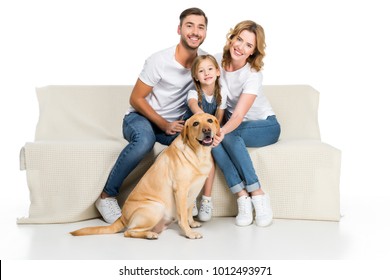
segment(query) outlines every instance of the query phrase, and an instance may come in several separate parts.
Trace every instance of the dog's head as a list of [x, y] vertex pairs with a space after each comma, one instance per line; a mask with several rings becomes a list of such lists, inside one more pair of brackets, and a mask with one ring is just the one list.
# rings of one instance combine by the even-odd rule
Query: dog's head
[[220, 129], [220, 125], [217, 119], [213, 115], [206, 113], [202, 113], [194, 115], [185, 122], [185, 126], [181, 134], [182, 134], [183, 143], [195, 148], [200, 145], [203, 146], [211, 146], [214, 140], [214, 136], [218, 133]]

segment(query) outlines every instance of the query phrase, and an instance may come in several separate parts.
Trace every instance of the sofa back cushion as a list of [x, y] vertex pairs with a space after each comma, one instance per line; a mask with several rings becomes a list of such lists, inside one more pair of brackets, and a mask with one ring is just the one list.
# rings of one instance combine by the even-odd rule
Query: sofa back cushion
[[[49, 86], [37, 88], [37, 94], [40, 111], [39, 120], [37, 125], [35, 140], [82, 141], [101, 139], [102, 140], [122, 140], [122, 119], [129, 106], [129, 98], [133, 86], [103, 86], [99, 85], [93, 86]], [[320, 133], [318, 123], [318, 111], [319, 93], [309, 85], [264, 85], [264, 92], [271, 104], [281, 125], [282, 130], [280, 139], [320, 139]]]
[[38, 123], [36, 129], [35, 140], [83, 141], [100, 139], [105, 140], [110, 140], [123, 139], [122, 132], [122, 121], [124, 114], [129, 106], [129, 97], [132, 90], [132, 86], [59, 86], [48, 86], [36, 89], [40, 112]]
[[264, 85], [264, 92], [270, 102], [281, 125], [281, 133], [280, 140], [286, 140], [311, 139], [320, 140], [320, 133], [318, 121], [319, 92], [310, 86], [308, 85]]

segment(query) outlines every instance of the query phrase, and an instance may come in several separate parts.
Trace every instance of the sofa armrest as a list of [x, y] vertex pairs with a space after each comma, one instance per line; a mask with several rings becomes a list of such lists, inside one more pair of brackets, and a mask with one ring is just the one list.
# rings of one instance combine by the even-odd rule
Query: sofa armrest
[[103, 188], [109, 173], [118, 155], [122, 149], [124, 144], [120, 142], [113, 141], [63, 142], [53, 141], [49, 142], [40, 141], [32, 143], [26, 143], [21, 150], [21, 157], [20, 164], [22, 170], [26, 170], [27, 183], [30, 191], [30, 200], [29, 217], [25, 218], [19, 218], [17, 223], [57, 223], [70, 222], [88, 219], [100, 216], [94, 206], [94, 202], [100, 194]]

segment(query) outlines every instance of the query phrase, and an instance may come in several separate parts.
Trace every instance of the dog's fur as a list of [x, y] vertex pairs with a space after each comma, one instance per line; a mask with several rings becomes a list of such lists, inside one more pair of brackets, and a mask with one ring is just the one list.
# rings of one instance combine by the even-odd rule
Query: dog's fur
[[124, 237], [157, 239], [159, 234], [172, 222], [176, 220], [187, 238], [194, 239], [202, 238], [201, 234], [190, 229], [202, 226], [199, 222], [193, 221], [192, 210], [196, 198], [201, 190], [212, 167], [211, 147], [215, 134], [219, 132], [220, 127], [216, 118], [209, 114], [203, 113], [194, 115], [186, 121], [183, 131], [158, 157], [155, 162], [140, 180], [125, 202], [122, 209], [122, 216], [111, 225], [107, 226], [91, 227], [83, 228], [70, 233], [75, 236], [85, 235], [117, 233], [125, 230]]

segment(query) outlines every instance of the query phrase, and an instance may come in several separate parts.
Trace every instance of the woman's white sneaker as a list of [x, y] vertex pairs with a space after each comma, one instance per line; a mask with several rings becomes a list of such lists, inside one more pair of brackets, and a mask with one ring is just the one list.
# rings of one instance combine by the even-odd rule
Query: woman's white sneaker
[[237, 199], [238, 207], [238, 214], [236, 217], [236, 225], [241, 226], [247, 226], [253, 223], [253, 210], [252, 205], [251, 198], [247, 196], [242, 196]]
[[255, 220], [257, 225], [261, 227], [265, 227], [270, 225], [272, 223], [273, 219], [273, 214], [270, 201], [270, 198], [268, 194], [266, 194], [262, 195], [252, 196], [252, 201], [255, 211], [256, 215]]

